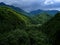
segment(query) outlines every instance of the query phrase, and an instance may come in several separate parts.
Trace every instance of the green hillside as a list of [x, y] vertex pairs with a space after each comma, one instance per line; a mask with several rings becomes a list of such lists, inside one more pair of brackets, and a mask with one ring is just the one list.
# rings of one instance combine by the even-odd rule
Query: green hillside
[[60, 36], [59, 38], [60, 32], [60, 13], [57, 13], [56, 16], [43, 25], [40, 29], [48, 35], [48, 37], [52, 40], [50, 40], [53, 44], [54, 45], [60, 45], [59, 41], [60, 43]]
[[20, 28], [20, 29], [25, 28], [27, 24], [30, 24], [30, 21], [28, 17], [20, 13], [20, 14], [16, 12], [12, 9], [8, 7], [4, 6], [1, 6], [0, 9], [0, 33], [4, 32], [8, 31], [7, 32], [13, 29]]
[[51, 16], [46, 13], [41, 13], [39, 14], [38, 14], [35, 16], [33, 18], [34, 21], [39, 24], [42, 24], [46, 22], [50, 19], [51, 19], [52, 16]]
[[31, 25], [31, 21], [32, 22], [30, 18], [28, 16], [24, 15], [21, 13], [19, 13], [10, 8], [5, 6], [1, 6], [0, 9], [0, 45], [52, 45], [48, 42], [49, 40], [49, 39], [46, 34], [41, 31], [39, 31], [36, 27], [32, 26], [30, 27], [32, 28], [28, 28], [28, 25]]

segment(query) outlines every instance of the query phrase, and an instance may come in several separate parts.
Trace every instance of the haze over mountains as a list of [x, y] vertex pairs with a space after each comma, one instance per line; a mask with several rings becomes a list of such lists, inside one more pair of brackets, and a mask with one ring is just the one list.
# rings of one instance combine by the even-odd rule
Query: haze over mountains
[[13, 9], [22, 13], [22, 12], [25, 13], [27, 13], [25, 11], [18, 7], [12, 6], [14, 5], [8, 5], [2, 2], [1, 1], [0, 6], [7, 6], [13, 8]]
[[53, 16], [59, 11], [57, 10], [43, 10], [39, 9], [37, 10], [29, 12], [33, 15], [34, 15], [44, 12], [52, 16]]
[[[13, 9], [13, 10], [15, 10], [16, 12], [18, 12], [18, 13], [22, 13], [23, 15], [27, 16], [27, 17], [34, 18], [30, 20], [33, 20], [32, 23], [35, 21], [35, 23], [41, 23], [41, 24], [47, 21], [47, 20], [49, 20], [52, 16], [50, 16], [51, 15], [43, 11], [43, 10], [32, 11], [32, 13], [25, 12], [25, 11], [18, 7], [16, 7], [12, 5], [6, 5], [5, 3], [2, 2], [0, 3], [0, 6], [7, 6]], [[39, 21], [36, 20], [38, 19]], [[33, 14], [35, 12], [35, 14]], [[41, 16], [40, 18], [39, 16]], [[44, 18], [44, 16], [46, 17]], [[51, 17], [49, 18], [49, 16]], [[51, 13], [49, 12], [49, 13]], [[36, 16], [38, 16], [36, 17]], [[45, 20], [45, 19], [47, 19]], [[56, 12], [57, 12], [57, 11]], [[42, 22], [42, 23], [41, 22]]]
[[60, 30], [60, 12], [56, 10], [46, 10], [48, 11], [37, 9], [39, 10], [34, 11], [27, 13], [29, 12], [26, 12], [20, 8], [18, 7], [16, 7], [12, 5], [7, 5], [2, 2], [1, 4], [0, 2], [0, 45], [59, 45], [60, 43], [60, 36], [59, 38]]
[[25, 13], [25, 14], [30, 16], [30, 15], [34, 16], [32, 15], [36, 15], [40, 13], [45, 12], [48, 14], [53, 16], [54, 15], [59, 11], [57, 10], [42, 10], [40, 9], [29, 12], [24, 11], [24, 10], [19, 7], [14, 6], [12, 5], [8, 5], [2, 2], [1, 1], [0, 6], [5, 5], [10, 7], [19, 12]]

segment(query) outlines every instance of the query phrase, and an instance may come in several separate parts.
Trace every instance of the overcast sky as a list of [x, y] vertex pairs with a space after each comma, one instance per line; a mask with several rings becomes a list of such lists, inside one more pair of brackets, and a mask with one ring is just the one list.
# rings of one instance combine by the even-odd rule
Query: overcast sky
[[9, 5], [13, 5], [21, 8], [26, 11], [30, 11], [39, 9], [48, 10], [60, 10], [60, 0], [0, 0], [0, 2], [3, 2]]

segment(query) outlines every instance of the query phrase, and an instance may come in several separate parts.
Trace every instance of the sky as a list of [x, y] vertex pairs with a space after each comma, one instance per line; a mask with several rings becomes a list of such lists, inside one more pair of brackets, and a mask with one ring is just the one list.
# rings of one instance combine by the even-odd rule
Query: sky
[[13, 5], [17, 7], [19, 7], [24, 10], [28, 12], [35, 10], [41, 9], [44, 10], [59, 10], [60, 12], [60, 0], [0, 0], [0, 2], [3, 2], [9, 5]]

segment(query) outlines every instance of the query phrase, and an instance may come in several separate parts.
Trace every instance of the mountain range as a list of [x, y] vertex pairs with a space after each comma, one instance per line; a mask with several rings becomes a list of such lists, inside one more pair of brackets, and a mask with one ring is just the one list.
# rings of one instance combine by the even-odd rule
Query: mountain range
[[[41, 24], [45, 22], [49, 19], [48, 15], [49, 15], [51, 19], [52, 16], [51, 16], [43, 11], [43, 10], [32, 11], [32, 13], [25, 12], [25, 11], [18, 7], [16, 7], [12, 5], [7, 5], [2, 2], [1, 1], [0, 6], [6, 6], [11, 8], [17, 12], [22, 14], [28, 17], [30, 17], [30, 18], [32, 21], [32, 23], [41, 23]], [[35, 13], [37, 14], [33, 14], [33, 12]], [[44, 16], [46, 17], [43, 17]], [[38, 19], [37, 20], [37, 18], [38, 18]], [[46, 19], [46, 20], [45, 21], [45, 19]]]
[[[15, 12], [17, 11], [11, 8], [12, 7], [7, 6], [3, 5], [5, 6], [0, 6], [0, 45], [30, 45], [28, 44], [32, 45], [36, 45], [34, 44], [39, 45], [37, 44], [41, 45], [40, 44], [42, 45], [45, 44], [49, 44], [44, 41], [47, 41], [47, 37], [46, 39], [47, 36], [43, 33], [40, 31], [40, 33], [38, 29], [37, 31], [37, 28], [33, 26], [31, 26], [29, 29], [27, 25], [32, 25], [31, 21], [32, 22], [30, 18], [29, 17], [25, 15], [20, 12], [21, 13], [17, 12]], [[44, 40], [42, 40], [43, 38]], [[33, 21], [34, 21], [34, 20], [33, 19]], [[27, 30], [27, 28], [28, 28], [28, 29]], [[35, 30], [34, 31], [34, 29], [35, 29]], [[39, 35], [40, 35], [40, 36], [39, 37]], [[43, 36], [44, 36], [45, 37], [43, 37]], [[37, 39], [37, 37], [38, 37], [38, 38]], [[42, 39], [41, 38], [42, 36]], [[37, 40], [37, 41], [36, 42], [36, 40]], [[40, 42], [41, 43], [39, 43], [39, 42]], [[44, 43], [43, 44], [43, 42], [44, 42]]]
[[31, 15], [35, 15], [39, 14], [43, 12], [47, 13], [49, 15], [53, 16], [58, 12], [60, 11], [56, 10], [43, 10], [40, 9], [36, 10], [30, 12]]
[[6, 5], [4, 6], [8, 6], [12, 8], [18, 12], [20, 12], [28, 16], [33, 16], [39, 14], [43, 12], [45, 12], [49, 15], [53, 16], [58, 12], [60, 11], [56, 10], [42, 10], [40, 9], [28, 12], [25, 11], [19, 7], [16, 7], [12, 5], [8, 5], [2, 2], [1, 1], [0, 6]]
[[22, 9], [18, 7], [16, 7], [12, 5], [8, 5], [2, 2], [1, 1], [0, 6], [7, 6], [13, 9], [17, 12], [24, 14], [27, 14], [27, 12], [26, 12]]
[[[25, 11], [18, 7], [13, 6], [11, 5], [7, 5], [2, 2], [1, 4], [0, 2], [0, 45], [60, 45], [60, 35], [59, 37], [60, 33], [60, 12], [56, 10], [51, 11], [53, 10], [49, 11], [51, 10], [46, 11], [42, 10], [34, 11], [32, 11], [32, 13], [25, 12]], [[51, 15], [53, 12], [53, 16]]]

